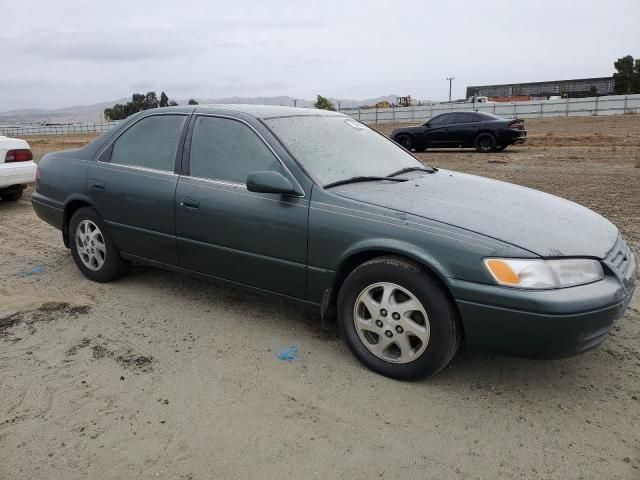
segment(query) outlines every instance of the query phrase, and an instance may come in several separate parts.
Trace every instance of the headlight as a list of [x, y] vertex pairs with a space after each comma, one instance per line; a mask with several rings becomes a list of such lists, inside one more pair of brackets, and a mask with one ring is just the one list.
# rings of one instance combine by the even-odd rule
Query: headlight
[[496, 282], [500, 285], [528, 289], [549, 289], [573, 286], [594, 282], [604, 278], [604, 273], [600, 261], [588, 259], [564, 259], [552, 260], [530, 259], [509, 259], [489, 258], [484, 260], [484, 264]]

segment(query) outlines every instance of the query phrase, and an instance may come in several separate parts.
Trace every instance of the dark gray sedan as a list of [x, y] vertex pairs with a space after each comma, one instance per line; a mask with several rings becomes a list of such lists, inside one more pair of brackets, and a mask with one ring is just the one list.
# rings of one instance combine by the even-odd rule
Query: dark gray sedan
[[555, 357], [575, 354], [597, 346], [623, 314], [635, 288], [635, 258], [615, 226], [595, 212], [557, 197], [507, 183], [425, 166], [404, 149], [359, 122], [335, 112], [267, 106], [200, 106], [157, 109], [136, 114], [82, 149], [48, 154], [40, 161], [33, 207], [41, 218], [62, 231], [62, 239], [85, 277], [98, 282], [110, 281], [125, 273], [131, 261], [197, 275], [318, 307], [324, 320], [337, 319], [343, 337], [359, 361], [377, 372], [403, 380], [433, 374], [447, 365], [463, 341], [469, 349], [517, 355]]

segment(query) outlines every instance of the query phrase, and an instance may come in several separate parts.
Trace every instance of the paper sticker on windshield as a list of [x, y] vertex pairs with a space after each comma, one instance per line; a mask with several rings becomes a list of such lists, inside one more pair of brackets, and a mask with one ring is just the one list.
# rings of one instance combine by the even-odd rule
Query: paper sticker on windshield
[[357, 130], [365, 130], [366, 128], [366, 126], [356, 121], [351, 119], [344, 120], [346, 121], [344, 122], [348, 125]]

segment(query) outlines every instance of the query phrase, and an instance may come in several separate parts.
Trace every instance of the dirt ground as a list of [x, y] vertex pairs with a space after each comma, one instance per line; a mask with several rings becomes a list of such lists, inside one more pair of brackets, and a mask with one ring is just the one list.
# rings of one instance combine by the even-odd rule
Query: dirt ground
[[[318, 315], [283, 303], [152, 268], [138, 267], [128, 276], [111, 284], [95, 284], [81, 277], [57, 231], [37, 219], [30, 206], [29, 191], [20, 202], [0, 204], [0, 478], [63, 479], [88, 478], [171, 478], [182, 479], [239, 478], [532, 479], [640, 479], [640, 294], [636, 293], [628, 313], [600, 348], [577, 357], [554, 361], [534, 361], [461, 352], [447, 369], [434, 378], [414, 383], [397, 382], [374, 374], [360, 366], [334, 334], [320, 334]], [[636, 252], [640, 251], [640, 115], [619, 117], [528, 121], [529, 143], [496, 154], [482, 155], [467, 151], [429, 151], [419, 156], [429, 164], [510, 181], [563, 196], [596, 210], [618, 225]], [[28, 137], [38, 158], [47, 151], [83, 145], [90, 137]], [[387, 134], [393, 126], [380, 126]]]

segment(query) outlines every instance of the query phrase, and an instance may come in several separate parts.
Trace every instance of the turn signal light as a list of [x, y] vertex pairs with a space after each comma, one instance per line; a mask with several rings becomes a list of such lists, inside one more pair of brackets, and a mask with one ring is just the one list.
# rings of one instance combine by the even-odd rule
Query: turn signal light
[[503, 284], [512, 285], [516, 285], [520, 283], [520, 278], [505, 261], [497, 259], [488, 259], [485, 263], [488, 268], [498, 282]]

